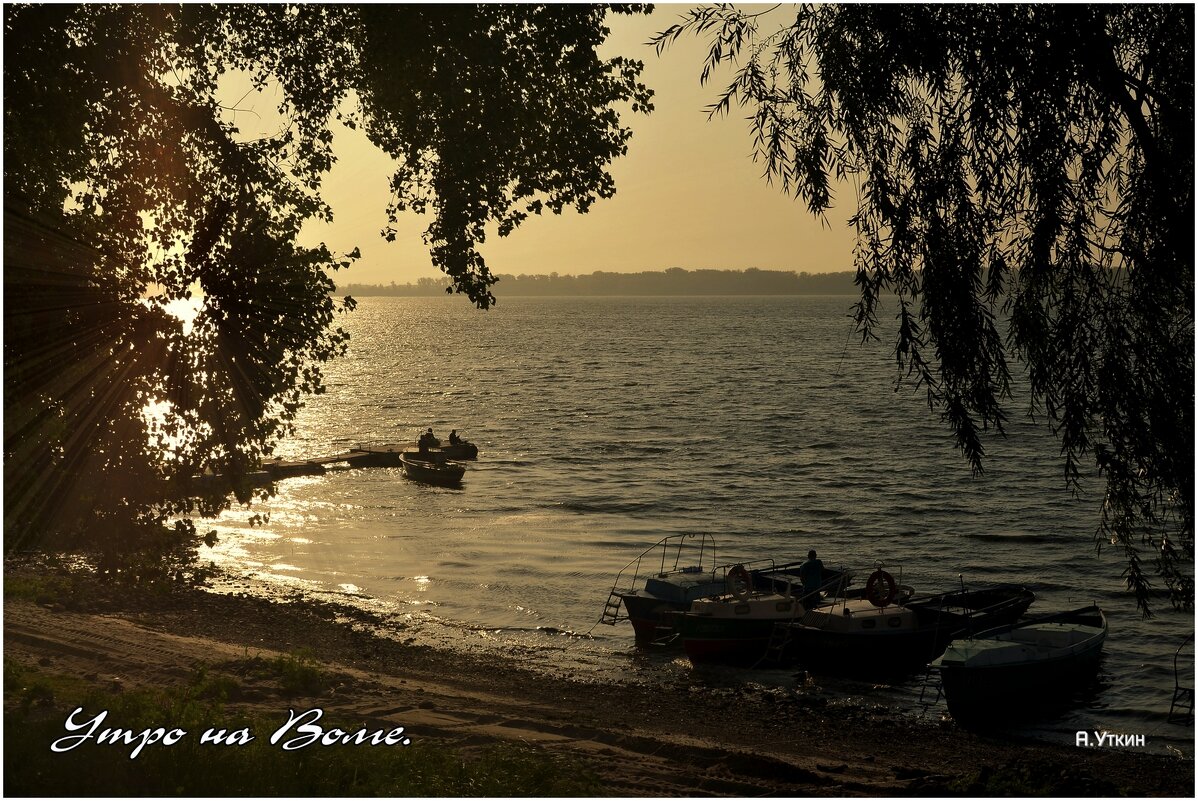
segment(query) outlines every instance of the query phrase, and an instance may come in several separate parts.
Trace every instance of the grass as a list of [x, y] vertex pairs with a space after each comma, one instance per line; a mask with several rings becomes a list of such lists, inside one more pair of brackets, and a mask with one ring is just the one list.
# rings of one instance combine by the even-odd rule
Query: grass
[[296, 653], [278, 657], [273, 661], [273, 666], [277, 672], [283, 693], [289, 696], [311, 696], [320, 694], [329, 686], [330, 680], [326, 672], [317, 664], [309, 651], [305, 649]]
[[335, 677], [328, 673], [315, 659], [309, 650], [303, 649], [291, 654], [269, 659], [257, 656], [222, 663], [214, 668], [207, 665], [199, 665], [192, 683], [200, 697], [224, 701], [235, 701], [241, 699], [244, 693], [241, 680], [252, 682], [270, 681], [277, 684], [279, 692], [287, 698], [319, 696], [335, 683]]
[[59, 603], [65, 606], [75, 604], [82, 592], [79, 580], [69, 574], [63, 573], [35, 574], [24, 573], [6, 574], [3, 587], [4, 598], [26, 599], [41, 604]]
[[[409, 746], [316, 745], [288, 752], [269, 743], [270, 736], [286, 719], [268, 720], [228, 709], [224, 704], [239, 685], [235, 679], [201, 668], [188, 686], [168, 691], [103, 692], [73, 677], [51, 674], [8, 662], [4, 666], [6, 713], [5, 720], [4, 795], [17, 796], [591, 796], [603, 794], [600, 783], [579, 765], [531, 746], [516, 744], [495, 745], [471, 757], [437, 744], [417, 741]], [[150, 744], [131, 760], [135, 744], [100, 744], [93, 738], [64, 753], [52, 753], [50, 745], [64, 737], [88, 730], [68, 731], [64, 724], [74, 708], [83, 707], [75, 722], [88, 722], [103, 709], [108, 713], [97, 729], [120, 728], [139, 734], [144, 730], [180, 728], [186, 732], [174, 745]], [[280, 684], [306, 691], [325, 679], [325, 673], [307, 656], [293, 656], [261, 663], [277, 672]], [[249, 730], [255, 738], [246, 745], [201, 743], [201, 735], [210, 729]], [[326, 716], [318, 725], [350, 732], [391, 728], [395, 725], [330, 720]]]

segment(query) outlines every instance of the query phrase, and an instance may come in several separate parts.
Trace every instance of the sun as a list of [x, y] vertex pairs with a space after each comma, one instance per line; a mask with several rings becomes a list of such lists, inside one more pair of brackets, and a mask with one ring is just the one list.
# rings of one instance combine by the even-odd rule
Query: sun
[[182, 322], [182, 331], [185, 336], [191, 333], [192, 327], [204, 304], [204, 300], [202, 296], [194, 294], [189, 298], [179, 298], [167, 301], [161, 305], [164, 310]]

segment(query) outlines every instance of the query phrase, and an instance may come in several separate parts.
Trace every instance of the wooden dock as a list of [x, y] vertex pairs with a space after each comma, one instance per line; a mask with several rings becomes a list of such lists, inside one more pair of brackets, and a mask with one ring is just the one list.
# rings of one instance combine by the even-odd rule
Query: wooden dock
[[[402, 444], [362, 445], [334, 455], [302, 460], [285, 460], [281, 457], [263, 462], [258, 470], [248, 472], [245, 478], [251, 486], [265, 486], [281, 479], [303, 476], [323, 475], [330, 469], [343, 469], [389, 467], [401, 467], [400, 455], [404, 452], [417, 450], [418, 446], [413, 444]], [[210, 488], [223, 485], [227, 482], [224, 476], [209, 473], [191, 478], [192, 487]], [[477, 458], [477, 447], [468, 442], [451, 448], [465, 449], [468, 455], [450, 457], [456, 460]], [[443, 449], [433, 448], [434, 452]]]

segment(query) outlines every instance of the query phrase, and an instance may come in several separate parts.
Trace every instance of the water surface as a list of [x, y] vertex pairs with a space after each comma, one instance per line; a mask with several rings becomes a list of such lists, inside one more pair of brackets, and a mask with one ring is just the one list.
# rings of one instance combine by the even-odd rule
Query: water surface
[[[1066, 491], [1059, 446], [1046, 429], [1024, 415], [1028, 403], [1018, 380], [1006, 438], [988, 437], [985, 473], [974, 477], [923, 394], [906, 383], [896, 390], [897, 368], [888, 344], [861, 343], [848, 316], [850, 297], [630, 298], [506, 298], [485, 314], [458, 298], [370, 298], [345, 320], [353, 337], [349, 356], [327, 367], [328, 394], [312, 399], [280, 454], [293, 459], [332, 454], [359, 443], [412, 441], [429, 425], [444, 438], [454, 426], [481, 448], [460, 490], [431, 487], [405, 480], [397, 469], [350, 470], [284, 481], [271, 501], [222, 516], [216, 560], [246, 576], [316, 595], [329, 594], [391, 615], [395, 636], [451, 647], [516, 654], [541, 668], [636, 681], [794, 684], [793, 671], [695, 671], [678, 649], [637, 649], [629, 626], [595, 626], [616, 572], [646, 547], [670, 534], [707, 532], [725, 557], [796, 559], [815, 547], [826, 564], [869, 571], [879, 562], [924, 593], [998, 581], [1028, 584], [1039, 596], [1032, 611], [1059, 610], [1097, 601], [1107, 611], [1111, 627], [1099, 684], [1071, 715], [1034, 728], [1036, 735], [1071, 744], [1078, 729], [1146, 734], [1152, 750], [1179, 748], [1192, 755], [1192, 729], [1165, 724], [1173, 687], [1173, 651], [1193, 628], [1192, 616], [1173, 613], [1162, 600], [1157, 618], [1144, 621], [1123, 586], [1118, 552], [1094, 549], [1101, 483], [1087, 479], [1078, 498]], [[918, 679], [884, 690], [821, 678], [817, 691], [856, 694], [917, 710]], [[266, 526], [248, 526], [251, 512], [270, 514]]]

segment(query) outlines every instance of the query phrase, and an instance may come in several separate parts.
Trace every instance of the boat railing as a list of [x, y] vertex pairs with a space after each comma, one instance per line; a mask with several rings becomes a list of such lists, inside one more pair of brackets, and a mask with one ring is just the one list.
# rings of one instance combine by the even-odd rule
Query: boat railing
[[[613, 583], [613, 592], [622, 588], [635, 589], [650, 556], [660, 551], [660, 561], [656, 561], [658, 569], [655, 575], [662, 576], [674, 573], [689, 572], [700, 573], [715, 570], [715, 542], [713, 537], [706, 533], [685, 533], [666, 537], [646, 549], [624, 566], [617, 575]], [[682, 564], [686, 555], [696, 556], [693, 564]]]
[[737, 560], [712, 567], [712, 577], [721, 575], [726, 579], [729, 571], [738, 566], [742, 567], [752, 575], [769, 573], [779, 569], [772, 557], [753, 560]]
[[[646, 562], [657, 565], [656, 576], [663, 577], [670, 574], [715, 572], [715, 540], [709, 533], [685, 533], [668, 536], [647, 548], [629, 562], [617, 573], [599, 622], [612, 625], [625, 618], [620, 616], [621, 602], [619, 594], [623, 592], [634, 592], [642, 578], [648, 578], [642, 572], [648, 569]], [[692, 564], [683, 565], [684, 555], [696, 557]], [[655, 555], [660, 550], [660, 562], [656, 561]]]
[[969, 639], [992, 639], [1029, 626], [1050, 623], [1059, 623], [1076, 622], [1080, 617], [1091, 616], [1101, 620], [1102, 612], [1096, 603], [1080, 608], [1060, 612], [1034, 615], [1025, 617], [1013, 622], [996, 626], [973, 633]]
[[[831, 581], [824, 583], [814, 595], [818, 598], [821, 592], [826, 597], [831, 597], [832, 601], [831, 606], [833, 610], [838, 606], [847, 605], [848, 598], [847, 589], [853, 578], [853, 571], [845, 569]], [[821, 617], [821, 629], [826, 623], [829, 617]], [[801, 601], [805, 600], [809, 596], [804, 596]], [[798, 606], [803, 606], [801, 602]]]

